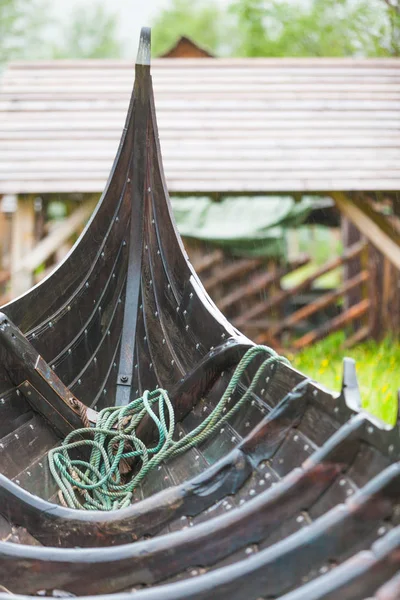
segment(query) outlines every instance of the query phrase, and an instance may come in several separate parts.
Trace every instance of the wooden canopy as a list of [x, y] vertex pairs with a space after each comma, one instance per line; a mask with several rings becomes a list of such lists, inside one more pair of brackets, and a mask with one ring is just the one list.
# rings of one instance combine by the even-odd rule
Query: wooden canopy
[[[398, 59], [364, 60], [340, 59], [159, 59], [154, 61], [153, 74], [162, 148], [169, 191], [173, 193], [251, 194], [289, 192], [320, 192], [400, 189], [400, 63]], [[103, 188], [115, 153], [131, 89], [133, 66], [129, 61], [82, 61], [21, 62], [10, 65], [4, 74], [0, 92], [0, 193], [100, 192]]]

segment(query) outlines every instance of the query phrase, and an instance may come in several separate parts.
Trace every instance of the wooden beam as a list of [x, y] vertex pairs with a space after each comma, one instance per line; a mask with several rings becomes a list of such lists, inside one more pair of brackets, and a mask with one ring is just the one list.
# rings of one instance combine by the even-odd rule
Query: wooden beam
[[21, 259], [16, 267], [16, 273], [31, 273], [51, 256], [64, 243], [75, 233], [82, 227], [91, 215], [97, 202], [93, 199], [88, 201], [77, 209], [67, 218], [56, 227], [42, 240], [35, 247], [28, 255]]
[[350, 323], [366, 314], [370, 307], [370, 303], [369, 299], [365, 299], [350, 308], [345, 312], [332, 319], [318, 328], [304, 335], [293, 343], [293, 346], [297, 351], [313, 343], [342, 328]]
[[298, 259], [294, 261], [287, 267], [282, 267], [275, 271], [267, 271], [266, 273], [262, 273], [254, 277], [246, 284], [242, 285], [221, 299], [218, 303], [219, 309], [223, 312], [236, 303], [260, 293], [271, 285], [280, 281], [281, 278], [289, 272], [292, 272], [308, 264], [310, 260], [308, 255], [301, 255]]
[[313, 302], [301, 308], [280, 322], [271, 327], [269, 334], [276, 335], [282, 331], [293, 326], [297, 323], [308, 318], [315, 313], [327, 307], [336, 301], [349, 291], [355, 289], [368, 280], [368, 272], [364, 270], [347, 281], [335, 290], [324, 294]]
[[11, 263], [10, 267], [11, 275], [11, 297], [15, 298], [29, 289], [32, 285], [33, 281], [31, 272], [27, 271], [22, 272], [19, 266], [26, 256], [28, 257], [34, 245], [35, 216], [34, 205], [34, 200], [32, 196], [19, 196], [17, 203], [17, 209], [13, 215], [12, 220], [11, 253]]
[[364, 236], [394, 265], [400, 271], [400, 236], [396, 230], [390, 226], [384, 216], [377, 213], [371, 209], [368, 204], [355, 198], [351, 199], [341, 192], [332, 192], [331, 195], [342, 214], [352, 221]]
[[282, 291], [272, 296], [269, 300], [258, 303], [252, 307], [245, 313], [235, 320], [234, 325], [239, 328], [243, 326], [248, 320], [256, 318], [265, 313], [272, 308], [280, 305], [290, 297], [310, 287], [315, 280], [329, 272], [339, 267], [360, 254], [365, 246], [365, 242], [358, 242], [344, 251], [343, 256], [335, 258], [321, 266], [311, 275], [295, 286]]

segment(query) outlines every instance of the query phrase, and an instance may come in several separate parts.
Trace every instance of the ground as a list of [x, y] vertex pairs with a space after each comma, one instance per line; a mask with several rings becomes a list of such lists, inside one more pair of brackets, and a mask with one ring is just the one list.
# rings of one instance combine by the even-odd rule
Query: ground
[[342, 361], [344, 356], [349, 356], [355, 359], [364, 408], [389, 423], [393, 424], [397, 416], [397, 395], [400, 388], [400, 342], [387, 338], [379, 343], [371, 341], [360, 344], [351, 350], [343, 349], [343, 343], [345, 339], [344, 331], [334, 334], [291, 358], [293, 366], [316, 380], [332, 390], [340, 391], [342, 376]]

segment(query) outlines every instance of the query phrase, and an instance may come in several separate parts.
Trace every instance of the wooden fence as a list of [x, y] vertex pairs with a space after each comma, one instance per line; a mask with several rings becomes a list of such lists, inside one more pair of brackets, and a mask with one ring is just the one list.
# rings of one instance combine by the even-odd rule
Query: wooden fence
[[[310, 258], [303, 254], [287, 263], [259, 258], [232, 258], [220, 249], [207, 249], [204, 244], [187, 240], [185, 242], [194, 267], [214, 301], [233, 324], [256, 342], [270, 345], [279, 351], [301, 349], [342, 328], [347, 330], [346, 346], [350, 346], [371, 336], [377, 338], [385, 331], [400, 332], [400, 274], [397, 264], [397, 253], [393, 263], [389, 251], [383, 255], [381, 240], [376, 246], [357, 230], [356, 241], [347, 247], [341, 256], [333, 258], [304, 277], [297, 272], [310, 263]], [[54, 225], [32, 250], [23, 256], [14, 247], [18, 240], [13, 239], [7, 256], [3, 255], [0, 264], [0, 305], [22, 293], [50, 272], [69, 248], [91, 214], [96, 199], [92, 199], [79, 207], [63, 221]], [[319, 286], [320, 277], [339, 271], [341, 283], [333, 289], [325, 289]], [[23, 209], [11, 226], [15, 229], [15, 222], [21, 224]], [[297, 283], [287, 284], [288, 274]]]
[[[341, 328], [347, 327], [352, 331], [346, 345], [351, 345], [366, 338], [369, 333], [370, 311], [373, 304], [368, 266], [369, 245], [363, 240], [346, 249], [342, 256], [330, 260], [294, 285], [287, 287], [283, 282], [288, 274], [293, 274], [310, 262], [308, 256], [302, 256], [288, 264], [282, 265], [257, 259], [237, 259], [230, 265], [229, 260], [221, 251], [214, 251], [209, 255], [193, 262], [206, 288], [218, 306], [232, 321], [234, 325], [257, 342], [269, 344], [278, 349], [299, 350]], [[361, 256], [366, 266], [350, 279], [344, 281], [335, 289], [321, 290], [318, 286], [318, 281], [321, 277], [339, 269], [343, 272], [343, 267], [351, 261]], [[361, 295], [360, 301], [347, 309], [342, 309], [347, 293], [357, 289]], [[308, 292], [308, 298], [314, 298], [309, 302], [293, 310], [293, 307], [303, 292]]]

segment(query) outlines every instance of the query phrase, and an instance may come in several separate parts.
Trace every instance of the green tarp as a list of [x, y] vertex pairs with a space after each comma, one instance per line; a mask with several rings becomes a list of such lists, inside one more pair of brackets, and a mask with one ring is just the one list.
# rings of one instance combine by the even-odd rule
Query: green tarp
[[285, 253], [285, 229], [299, 226], [307, 218], [316, 201], [311, 198], [306, 198], [297, 203], [292, 197], [228, 197], [219, 202], [213, 202], [210, 198], [198, 197], [172, 198], [172, 206], [180, 234], [184, 237], [198, 239], [229, 250], [236, 255], [257, 257], [261, 256], [270, 257], [282, 257]]

